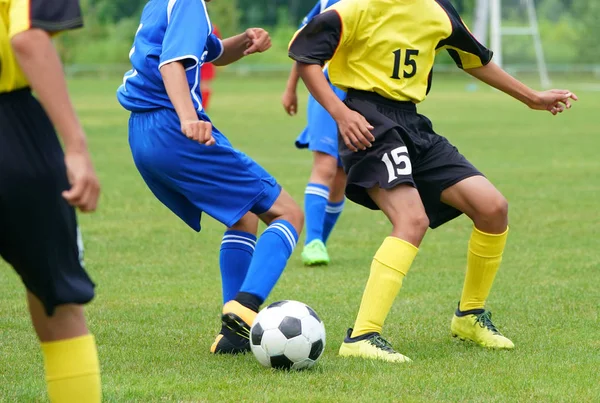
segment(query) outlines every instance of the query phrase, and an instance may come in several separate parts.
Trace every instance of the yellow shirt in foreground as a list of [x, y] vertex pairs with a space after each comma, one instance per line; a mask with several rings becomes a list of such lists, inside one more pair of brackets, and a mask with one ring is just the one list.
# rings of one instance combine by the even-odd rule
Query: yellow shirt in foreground
[[0, 0], [0, 93], [8, 92], [27, 87], [28, 83], [15, 58], [10, 41], [15, 35], [32, 28], [42, 29], [52, 34], [65, 30], [81, 27], [83, 24], [78, 0]]

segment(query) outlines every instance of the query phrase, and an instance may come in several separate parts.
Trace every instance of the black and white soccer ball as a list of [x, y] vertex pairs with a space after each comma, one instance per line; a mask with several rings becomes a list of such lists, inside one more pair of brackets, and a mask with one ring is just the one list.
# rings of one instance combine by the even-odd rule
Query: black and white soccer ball
[[325, 327], [315, 311], [305, 304], [297, 301], [289, 301], [285, 300], [273, 303], [260, 311], [255, 320], [251, 329], [250, 341], [251, 349], [258, 361], [265, 367], [281, 369], [292, 369], [297, 370], [310, 368], [316, 363], [323, 353], [326, 341]]

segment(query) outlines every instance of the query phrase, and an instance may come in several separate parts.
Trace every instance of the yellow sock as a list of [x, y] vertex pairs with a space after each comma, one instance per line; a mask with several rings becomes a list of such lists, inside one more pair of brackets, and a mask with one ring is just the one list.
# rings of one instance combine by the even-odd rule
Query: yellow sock
[[464, 285], [460, 302], [460, 311], [466, 311], [476, 309], [483, 309], [502, 259], [502, 255], [506, 244], [508, 229], [502, 234], [488, 234], [481, 231], [474, 227], [469, 243], [467, 261], [467, 267]]
[[384, 322], [401, 287], [403, 279], [407, 273], [418, 251], [417, 247], [403, 240], [393, 237], [387, 237], [384, 241], [375, 255], [371, 265], [370, 275], [363, 295], [359, 311], [351, 337], [355, 337], [372, 332], [381, 332]]
[[100, 371], [95, 340], [91, 334], [64, 340], [41, 343], [45, 364], [45, 371], [49, 398], [52, 403], [96, 403], [101, 401]]

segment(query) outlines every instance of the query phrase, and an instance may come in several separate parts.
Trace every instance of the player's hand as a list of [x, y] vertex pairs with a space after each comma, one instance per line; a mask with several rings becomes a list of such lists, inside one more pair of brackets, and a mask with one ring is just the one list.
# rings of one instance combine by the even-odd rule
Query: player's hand
[[537, 110], [546, 110], [555, 115], [562, 112], [567, 109], [570, 109], [572, 105], [571, 100], [577, 101], [578, 97], [570, 91], [553, 89], [551, 90], [541, 92], [537, 92], [535, 101], [527, 105], [532, 109]]
[[248, 46], [244, 53], [244, 57], [254, 53], [259, 53], [263, 52], [267, 50], [271, 47], [271, 39], [268, 32], [261, 28], [250, 28], [245, 31], [248, 41]]
[[354, 152], [371, 147], [372, 143], [375, 139], [371, 132], [374, 128], [362, 115], [348, 108], [346, 108], [344, 112], [336, 120], [340, 134], [348, 148]]
[[71, 186], [70, 189], [62, 192], [63, 198], [71, 205], [79, 209], [83, 212], [91, 212], [96, 209], [100, 192], [100, 185], [92, 164], [89, 154], [86, 149], [86, 151], [71, 152], [67, 151], [65, 155], [65, 161], [68, 179]]
[[209, 146], [214, 145], [216, 141], [212, 135], [212, 124], [209, 122], [198, 120], [186, 120], [181, 123], [181, 129], [184, 135], [190, 139], [198, 142], [205, 145]]
[[282, 97], [282, 103], [283, 107], [288, 114], [288, 115], [293, 116], [297, 113], [298, 101], [297, 94], [295, 90], [286, 89]]

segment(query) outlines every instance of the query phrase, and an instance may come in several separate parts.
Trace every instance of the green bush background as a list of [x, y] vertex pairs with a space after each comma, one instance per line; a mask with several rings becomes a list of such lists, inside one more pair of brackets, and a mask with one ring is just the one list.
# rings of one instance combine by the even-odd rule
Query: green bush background
[[[127, 64], [128, 55], [145, 1], [141, 0], [82, 0], [82, 7], [86, 23], [85, 29], [63, 35], [57, 41], [65, 63], [80, 65]], [[552, 65], [563, 66], [578, 64], [600, 64], [600, 2], [593, 0], [537, 0], [536, 3], [541, 34], [547, 62]], [[313, 0], [213, 0], [208, 6], [212, 21], [218, 25], [223, 36], [231, 36], [251, 26], [260, 26], [269, 29], [273, 39], [273, 51], [244, 61], [250, 64], [277, 65], [288, 63], [286, 47], [300, 20], [314, 5]], [[531, 64], [536, 60], [530, 37], [506, 37], [503, 48], [505, 61], [510, 64]], [[525, 11], [518, 0], [503, 0], [503, 24], [516, 26], [525, 24]], [[452, 0], [468, 24], [472, 20], [475, 0]], [[441, 63], [450, 63], [449, 58], [442, 58]]]

